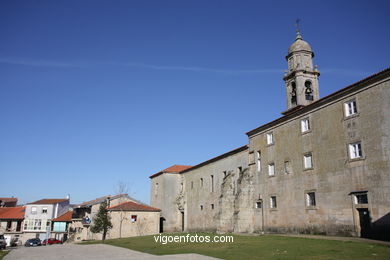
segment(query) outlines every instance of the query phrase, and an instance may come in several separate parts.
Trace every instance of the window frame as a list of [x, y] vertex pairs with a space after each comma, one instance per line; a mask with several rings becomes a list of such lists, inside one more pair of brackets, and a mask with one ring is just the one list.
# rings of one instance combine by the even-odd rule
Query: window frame
[[[268, 176], [271, 177], [275, 176], [275, 164], [274, 162], [270, 162], [268, 165]], [[271, 172], [271, 168], [272, 170], [272, 175]]]
[[266, 135], [266, 142], [268, 146], [273, 145], [275, 142], [273, 132], [268, 132]]
[[[305, 203], [307, 208], [316, 208], [317, 206], [316, 191], [314, 190], [309, 190], [311, 191], [306, 191], [305, 194]], [[312, 195], [311, 194], [315, 196], [313, 197], [309, 196]]]
[[261, 172], [261, 152], [260, 150], [256, 152], [256, 158], [257, 156], [256, 161], [256, 166], [257, 172]]
[[[358, 115], [359, 111], [357, 107], [357, 102], [356, 98], [351, 99], [343, 103], [343, 109], [345, 118], [353, 117], [354, 116]], [[354, 105], [350, 108], [349, 105], [352, 104]], [[354, 111], [349, 111], [352, 110]]]
[[[310, 132], [311, 130], [310, 118], [308, 117], [306, 118], [301, 119], [300, 124], [301, 122], [301, 132], [302, 134]], [[304, 123], [307, 122], [307, 124]]]
[[[354, 198], [354, 204], [357, 205], [365, 205], [369, 204], [369, 202], [368, 193], [366, 192], [361, 192], [363, 193], [359, 193], [353, 194]], [[358, 195], [359, 196], [365, 196], [366, 198], [366, 202], [364, 203], [359, 203]]]
[[293, 173], [292, 169], [292, 165], [291, 160], [285, 160], [284, 163], [284, 173], [287, 174], [291, 174]]
[[[356, 160], [363, 159], [364, 157], [363, 150], [363, 146], [361, 141], [357, 141], [355, 142], [349, 143], [347, 147], [348, 153], [348, 158], [351, 160]], [[360, 150], [356, 150], [357, 147]], [[357, 157], [356, 155], [357, 152]]]
[[[314, 168], [313, 158], [313, 154], [312, 152], [308, 152], [304, 154], [303, 157], [303, 169], [306, 170], [310, 170]], [[305, 159], [310, 158], [310, 167], [307, 167], [307, 163], [306, 165], [307, 160]]]
[[277, 209], [277, 196], [275, 195], [271, 195], [270, 198], [270, 205], [269, 203], [270, 209], [274, 210]]

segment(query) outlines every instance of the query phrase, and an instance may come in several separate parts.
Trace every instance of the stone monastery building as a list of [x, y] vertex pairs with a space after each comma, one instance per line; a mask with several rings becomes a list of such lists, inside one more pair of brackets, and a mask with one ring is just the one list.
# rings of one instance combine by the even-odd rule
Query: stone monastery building
[[312, 61], [314, 54], [309, 44], [303, 40], [298, 30], [295, 42], [289, 47], [287, 56], [288, 70], [284, 76], [287, 104], [287, 109], [280, 118], [247, 132], [248, 144], [194, 166], [175, 165], [151, 176], [151, 206], [161, 209], [160, 232], [189, 231], [245, 232], [268, 232], [303, 233], [370, 237], [390, 240], [390, 68], [382, 71], [320, 99], [318, 79], [320, 74]]

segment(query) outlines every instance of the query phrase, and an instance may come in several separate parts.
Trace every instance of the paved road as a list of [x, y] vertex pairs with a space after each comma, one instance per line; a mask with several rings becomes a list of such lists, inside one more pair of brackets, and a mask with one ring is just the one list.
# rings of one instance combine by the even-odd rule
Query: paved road
[[118, 247], [102, 244], [86, 245], [66, 244], [64, 245], [57, 245], [34, 247], [27, 247], [21, 246], [13, 250], [2, 259], [7, 260], [17, 260], [21, 259], [26, 260], [43, 260], [60, 259], [83, 260], [92, 259], [101, 260], [112, 259], [110, 260], [123, 259], [158, 260], [166, 260], [170, 259], [177, 260], [181, 259], [186, 260], [213, 260], [218, 259], [197, 254], [187, 254], [173, 255], [157, 256], [149, 254]]

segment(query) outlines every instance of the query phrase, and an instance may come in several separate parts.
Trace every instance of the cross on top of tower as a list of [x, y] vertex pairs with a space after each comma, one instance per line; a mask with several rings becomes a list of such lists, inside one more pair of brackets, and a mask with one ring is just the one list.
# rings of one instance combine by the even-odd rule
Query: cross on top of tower
[[296, 27], [296, 35], [297, 33], [296, 38], [296, 40], [301, 39], [302, 39], [302, 37], [300, 33], [300, 29], [299, 24], [300, 20], [299, 17], [296, 21], [295, 25]]

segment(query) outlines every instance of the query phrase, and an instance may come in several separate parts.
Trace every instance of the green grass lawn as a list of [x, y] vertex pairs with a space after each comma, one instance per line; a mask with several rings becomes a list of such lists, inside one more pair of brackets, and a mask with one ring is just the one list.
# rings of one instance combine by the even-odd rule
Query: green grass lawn
[[4, 258], [3, 257], [7, 254], [8, 254], [9, 251], [8, 250], [6, 251], [0, 250], [0, 260]]
[[[390, 259], [390, 246], [381, 245], [370, 243], [315, 239], [290, 237], [276, 236], [272, 235], [256, 236], [233, 235], [234, 239], [234, 243], [169, 243], [164, 245], [160, 243], [156, 243], [153, 236], [136, 237], [119, 239], [105, 240], [106, 244], [122, 247], [157, 255], [192, 253], [196, 253], [224, 259], [371, 259]], [[87, 242], [84, 244], [99, 243], [102, 241], [94, 241], [92, 242]], [[198, 234], [214, 236], [215, 234], [198, 233]], [[174, 236], [180, 234], [170, 234]]]

